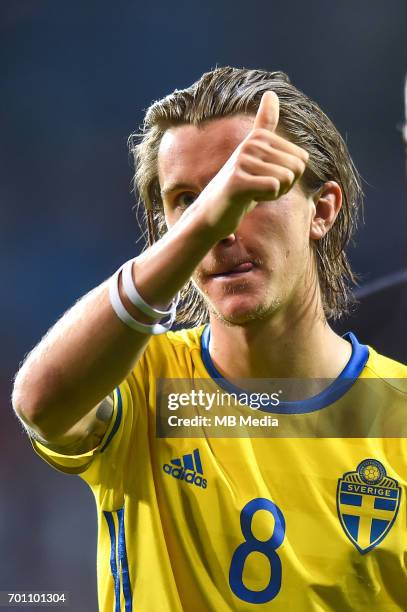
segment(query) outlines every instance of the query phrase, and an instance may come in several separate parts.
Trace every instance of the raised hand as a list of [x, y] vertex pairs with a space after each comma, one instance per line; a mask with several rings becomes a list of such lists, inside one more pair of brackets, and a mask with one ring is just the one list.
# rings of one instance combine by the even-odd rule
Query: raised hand
[[276, 133], [279, 119], [279, 101], [277, 95], [270, 90], [264, 93], [255, 118], [252, 130], [241, 143], [218, 173], [202, 192], [195, 203], [204, 214], [207, 224], [219, 239], [235, 231], [243, 217], [251, 211], [259, 201], [273, 201], [288, 192], [304, 172], [309, 157], [306, 151]]

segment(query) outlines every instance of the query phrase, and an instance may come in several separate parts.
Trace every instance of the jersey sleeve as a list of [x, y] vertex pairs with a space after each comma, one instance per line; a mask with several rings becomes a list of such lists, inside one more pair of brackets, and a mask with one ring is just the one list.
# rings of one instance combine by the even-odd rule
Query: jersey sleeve
[[113, 392], [113, 413], [108, 427], [103, 438], [97, 447], [85, 453], [77, 455], [67, 455], [54, 451], [32, 438], [31, 443], [36, 453], [50, 465], [56, 469], [65, 473], [79, 475], [90, 484], [95, 484], [102, 479], [108, 480], [110, 472], [114, 472], [116, 476], [125, 464], [126, 459], [136, 426], [141, 414], [145, 413], [148, 394], [147, 382], [144, 376], [143, 357], [130, 374]]

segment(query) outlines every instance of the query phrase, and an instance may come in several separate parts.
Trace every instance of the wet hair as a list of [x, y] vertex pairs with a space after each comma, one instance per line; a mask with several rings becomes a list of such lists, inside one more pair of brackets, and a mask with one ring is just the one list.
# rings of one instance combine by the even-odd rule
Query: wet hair
[[[286, 73], [228, 67], [220, 67], [206, 73], [188, 88], [175, 91], [164, 98], [153, 103], [147, 110], [141, 133], [130, 135], [129, 148], [135, 163], [134, 185], [143, 209], [145, 228], [149, 245], [162, 237], [167, 230], [158, 176], [158, 152], [162, 136], [168, 128], [186, 124], [198, 125], [213, 119], [244, 114], [255, 115], [264, 91], [272, 90], [278, 95], [280, 103], [279, 127], [289, 140], [306, 150], [310, 156], [306, 170], [300, 184], [307, 195], [315, 193], [328, 181], [335, 181], [340, 185], [343, 196], [343, 203], [333, 226], [323, 238], [313, 242], [316, 264], [324, 311], [327, 318], [337, 319], [349, 311], [352, 300], [351, 287], [356, 281], [345, 252], [357, 226], [358, 216], [363, 198], [360, 177], [355, 167], [345, 142], [332, 122], [316, 103], [293, 85]], [[182, 291], [182, 305], [178, 312], [177, 322], [192, 325], [201, 324], [209, 320], [208, 306], [202, 296], [190, 280]]]

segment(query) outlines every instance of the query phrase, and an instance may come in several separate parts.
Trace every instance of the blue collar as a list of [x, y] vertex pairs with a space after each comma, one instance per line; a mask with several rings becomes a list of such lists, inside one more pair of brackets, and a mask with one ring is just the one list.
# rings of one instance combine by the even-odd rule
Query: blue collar
[[[264, 411], [279, 414], [298, 414], [316, 411], [321, 409], [333, 403], [342, 397], [351, 387], [362, 371], [369, 357], [369, 351], [367, 346], [360, 344], [355, 336], [352, 332], [347, 332], [343, 337], [352, 343], [352, 354], [347, 364], [338, 377], [328, 387], [318, 394], [312, 397], [299, 402], [280, 402], [278, 406], [270, 405], [259, 409]], [[210, 325], [208, 324], [205, 328], [201, 336], [201, 354], [203, 362], [211, 378], [215, 380], [216, 384], [230, 393], [239, 394], [247, 394], [250, 393], [234, 385], [222, 376], [215, 366], [211, 358], [209, 350], [210, 334]]]

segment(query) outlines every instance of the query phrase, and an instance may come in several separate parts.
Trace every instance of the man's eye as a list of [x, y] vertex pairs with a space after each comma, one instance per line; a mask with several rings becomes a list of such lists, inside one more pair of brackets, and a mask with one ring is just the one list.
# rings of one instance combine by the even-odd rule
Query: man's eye
[[175, 198], [174, 201], [175, 206], [183, 207], [183, 208], [187, 207], [193, 203], [197, 196], [194, 193], [190, 192], [179, 193]]

